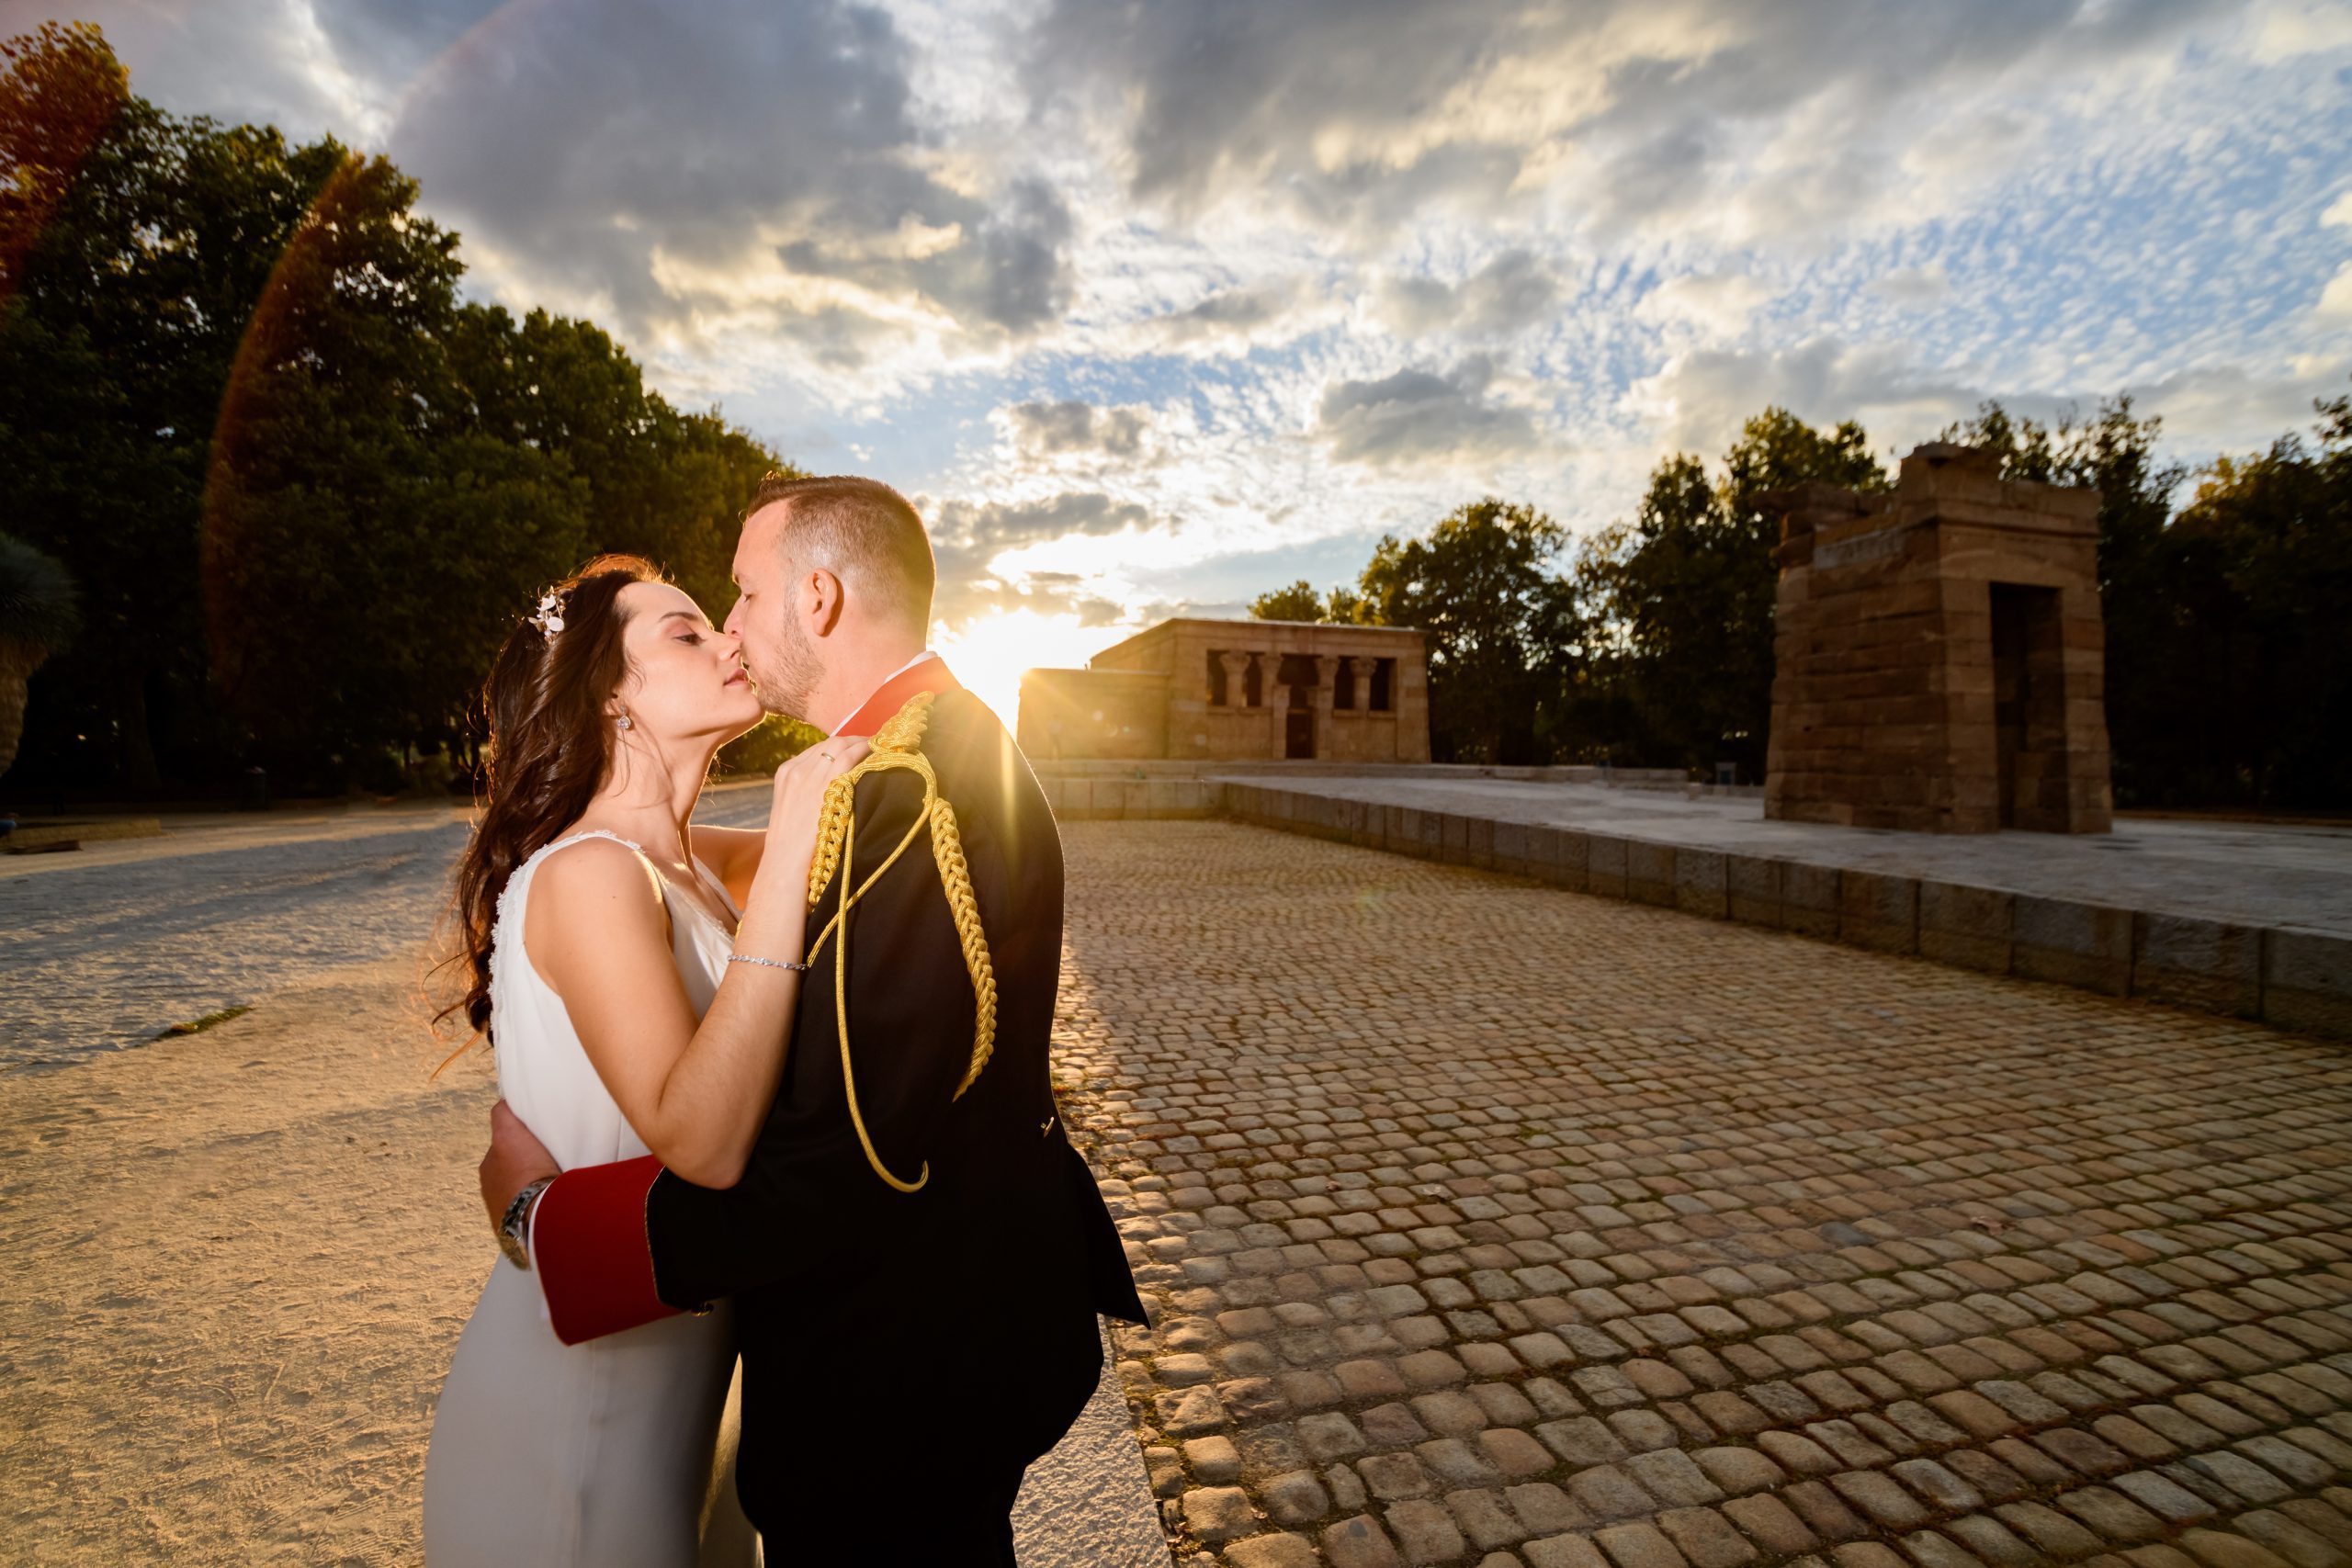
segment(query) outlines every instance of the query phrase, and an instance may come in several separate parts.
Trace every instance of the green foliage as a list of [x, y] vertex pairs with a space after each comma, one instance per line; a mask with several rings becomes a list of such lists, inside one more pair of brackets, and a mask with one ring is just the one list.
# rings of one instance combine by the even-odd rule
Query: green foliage
[[1249, 606], [1250, 615], [1257, 619], [1294, 622], [1321, 622], [1324, 618], [1322, 599], [1306, 579], [1300, 579], [1286, 587], [1260, 594]]
[[[2110, 715], [2116, 716], [2119, 789], [2149, 805], [2214, 801], [2268, 808], [2343, 808], [2352, 802], [2352, 659], [2346, 654], [2346, 626], [2352, 622], [2352, 399], [2317, 404], [2316, 448], [2288, 434], [2262, 453], [2218, 461], [2201, 476], [2191, 501], [2132, 565], [2139, 580], [2154, 585], [2163, 615], [2126, 618], [2109, 639]], [[2133, 670], [2121, 661], [2142, 659], [2154, 670]]]
[[1300, 579], [1288, 586], [1259, 595], [1250, 605], [1250, 615], [1257, 619], [1336, 625], [1379, 625], [1374, 609], [1358, 591], [1343, 585], [1334, 586], [1319, 598], [1306, 579]]
[[1371, 604], [1359, 592], [1345, 586], [1336, 586], [1329, 590], [1323, 608], [1322, 620], [1328, 624], [1373, 626], [1383, 624], [1374, 618], [1376, 613]]
[[219, 783], [249, 760], [266, 760], [289, 788], [343, 787], [380, 772], [375, 759], [472, 749], [471, 702], [492, 652], [543, 585], [604, 549], [631, 549], [662, 563], [718, 618], [728, 612], [734, 521], [775, 456], [713, 412], [684, 413], [644, 388], [638, 367], [593, 324], [459, 303], [457, 237], [415, 214], [416, 185], [382, 159], [359, 159], [330, 139], [295, 147], [274, 130], [169, 117], [131, 95], [96, 30], [50, 28], [7, 44], [0, 103], [0, 463], [12, 480], [12, 526], [80, 581], [89, 631], [82, 654], [41, 672], [21, 773], [48, 785], [114, 790]]
[[0, 75], [0, 296], [15, 291], [20, 265], [69, 190], [80, 164], [121, 112], [128, 99], [128, 75], [94, 24], [49, 21], [32, 33], [0, 42], [6, 75]]
[[824, 732], [814, 726], [786, 716], [771, 714], [760, 726], [722, 748], [717, 762], [720, 774], [771, 773], [810, 746], [826, 738]]
[[78, 596], [73, 579], [57, 560], [12, 536], [0, 533], [0, 637], [48, 656], [72, 641], [80, 628]]
[[251, 1005], [235, 1005], [195, 1019], [169, 1026], [153, 1038], [162, 1041], [200, 1033], [245, 1015], [253, 1010]]
[[1563, 656], [1572, 641], [1573, 607], [1565, 585], [1549, 569], [1566, 536], [1555, 521], [1530, 506], [1489, 497], [1455, 510], [1421, 539], [1382, 538], [1359, 581], [1358, 624], [1418, 626], [1426, 632], [1434, 755], [1444, 761], [1496, 762], [1526, 760], [1550, 717]]
[[1883, 490], [1889, 481], [1860, 426], [1849, 422], [1824, 433], [1775, 406], [1746, 423], [1713, 480], [1698, 457], [1676, 453], [1659, 463], [1630, 525], [1619, 525], [1584, 542], [1572, 569], [1573, 594], [1591, 635], [1582, 650], [1585, 668], [1561, 748], [1577, 759], [1687, 768], [1710, 775], [1719, 761], [1734, 761], [1748, 782], [1762, 778], [1770, 713], [1776, 531], [1757, 502], [1767, 492], [1814, 480], [1859, 490]]

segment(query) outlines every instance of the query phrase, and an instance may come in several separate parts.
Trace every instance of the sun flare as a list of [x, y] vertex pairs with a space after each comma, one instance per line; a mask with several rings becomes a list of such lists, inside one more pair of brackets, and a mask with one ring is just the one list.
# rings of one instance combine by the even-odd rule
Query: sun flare
[[1082, 626], [1074, 613], [1044, 614], [1022, 608], [978, 617], [934, 637], [933, 646], [959, 681], [987, 703], [1008, 728], [1014, 727], [1022, 672], [1032, 668], [1082, 666], [1091, 656], [1126, 634], [1126, 628]]

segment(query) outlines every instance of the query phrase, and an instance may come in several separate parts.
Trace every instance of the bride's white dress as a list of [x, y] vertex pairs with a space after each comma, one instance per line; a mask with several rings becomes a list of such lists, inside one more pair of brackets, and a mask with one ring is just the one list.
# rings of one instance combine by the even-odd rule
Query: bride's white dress
[[[571, 1348], [555, 1338], [536, 1278], [495, 1254], [492, 1272], [461, 1337], [436, 1409], [424, 1482], [424, 1537], [429, 1568], [735, 1568], [759, 1562], [758, 1539], [733, 1497], [734, 1417], [729, 1390], [737, 1355], [728, 1304], [705, 1316], [681, 1315]], [[513, 873], [494, 915], [491, 967], [492, 1031], [501, 1094], [564, 1168], [635, 1157], [649, 1153], [600, 1081], [559, 998], [524, 953], [524, 916], [534, 875], [548, 855], [592, 837], [628, 842], [597, 829], [544, 846]], [[718, 920], [662, 878], [679, 972], [698, 1017], [716, 993], [732, 942]], [[718, 898], [734, 907], [714, 876], [697, 865]]]

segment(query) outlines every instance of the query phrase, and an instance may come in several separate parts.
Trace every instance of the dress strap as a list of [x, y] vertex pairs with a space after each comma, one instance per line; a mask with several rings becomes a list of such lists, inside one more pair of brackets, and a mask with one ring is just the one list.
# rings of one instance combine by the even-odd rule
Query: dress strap
[[552, 841], [537, 850], [531, 858], [536, 859], [559, 849], [593, 839], [604, 839], [621, 844], [636, 852], [644, 853], [642, 846], [610, 830], [598, 829], [584, 830]]

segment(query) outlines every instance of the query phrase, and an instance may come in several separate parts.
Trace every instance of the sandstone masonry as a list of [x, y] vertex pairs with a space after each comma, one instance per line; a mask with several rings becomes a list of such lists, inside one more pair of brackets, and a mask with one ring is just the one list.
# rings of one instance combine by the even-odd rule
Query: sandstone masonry
[[1984, 449], [1930, 443], [1905, 458], [1894, 491], [1873, 496], [1816, 483], [1770, 493], [1763, 504], [1780, 518], [1776, 660], [1765, 813], [1770, 818], [1913, 830], [2107, 832], [2112, 815], [2109, 746], [2103, 711], [2103, 635], [2097, 575], [2097, 491], [2000, 479], [1997, 455]]

